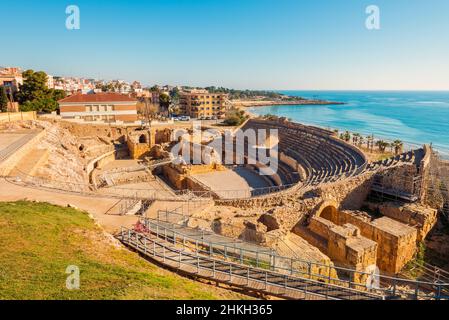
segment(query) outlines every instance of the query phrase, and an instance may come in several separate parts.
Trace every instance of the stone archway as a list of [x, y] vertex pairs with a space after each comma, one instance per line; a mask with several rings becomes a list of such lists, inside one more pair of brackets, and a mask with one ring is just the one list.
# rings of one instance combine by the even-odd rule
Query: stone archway
[[338, 224], [338, 207], [339, 207], [337, 202], [330, 200], [323, 200], [313, 211], [313, 215], [312, 213], [311, 217], [317, 216], [315, 217], [320, 217], [330, 221], [334, 223], [334, 224]]
[[145, 143], [149, 142], [147, 140], [147, 138], [145, 134], [141, 134], [139, 137], [139, 143]]

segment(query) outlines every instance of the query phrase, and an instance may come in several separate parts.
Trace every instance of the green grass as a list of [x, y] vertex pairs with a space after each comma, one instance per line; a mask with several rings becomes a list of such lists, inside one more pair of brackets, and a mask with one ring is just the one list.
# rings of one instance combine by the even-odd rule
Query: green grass
[[420, 242], [418, 246], [418, 249], [413, 260], [409, 261], [404, 267], [402, 272], [409, 275], [411, 278], [415, 279], [419, 279], [420, 276], [422, 276], [423, 271], [421, 268], [425, 265], [426, 261], [426, 247], [424, 242]]
[[[74, 209], [55, 206], [45, 203], [37, 203], [20, 201], [12, 203], [0, 203], [0, 299], [238, 299], [244, 297], [236, 293], [187, 279], [157, 267], [133, 253], [116, 244], [83, 212]], [[80, 270], [80, 290], [68, 290], [65, 286], [67, 275], [65, 271], [68, 265], [77, 265]]]

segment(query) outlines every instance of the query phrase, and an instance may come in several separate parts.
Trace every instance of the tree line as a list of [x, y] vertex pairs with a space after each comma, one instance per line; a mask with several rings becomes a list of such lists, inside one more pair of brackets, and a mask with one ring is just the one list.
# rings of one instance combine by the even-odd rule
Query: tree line
[[[62, 99], [66, 96], [65, 91], [48, 88], [47, 83], [48, 76], [45, 72], [41, 71], [36, 72], [32, 70], [27, 70], [21, 74], [24, 79], [23, 84], [19, 84], [19, 90], [14, 95], [14, 101], [19, 103], [19, 111], [26, 111], [51, 112], [58, 110], [58, 100]], [[0, 106], [2, 112], [7, 111], [8, 99], [5, 90], [2, 86], [0, 89]]]

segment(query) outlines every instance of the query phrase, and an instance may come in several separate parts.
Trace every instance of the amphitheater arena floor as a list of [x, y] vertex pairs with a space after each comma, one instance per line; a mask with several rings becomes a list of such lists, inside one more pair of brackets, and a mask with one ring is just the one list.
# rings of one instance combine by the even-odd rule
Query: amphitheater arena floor
[[192, 175], [193, 177], [207, 186], [219, 196], [226, 197], [229, 190], [234, 190], [243, 191], [238, 195], [233, 195], [234, 197], [245, 196], [253, 189], [267, 187], [269, 186], [263, 178], [256, 173], [249, 170], [243, 167], [238, 167], [232, 170], [219, 171], [208, 173]]

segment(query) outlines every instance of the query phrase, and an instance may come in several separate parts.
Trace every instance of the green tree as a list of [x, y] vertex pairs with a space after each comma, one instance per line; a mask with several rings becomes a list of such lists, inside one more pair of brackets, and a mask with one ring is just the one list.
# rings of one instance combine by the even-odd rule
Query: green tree
[[170, 104], [170, 96], [168, 94], [162, 93], [161, 93], [159, 97], [159, 103], [162, 108], [168, 109]]
[[6, 92], [3, 86], [0, 86], [0, 110], [1, 112], [5, 112], [7, 111], [8, 103], [8, 99], [6, 93]]
[[61, 90], [48, 89], [47, 84], [47, 77], [46, 73], [41, 71], [35, 72], [32, 70], [27, 70], [22, 74], [24, 81], [22, 85], [20, 85], [20, 89], [16, 96], [17, 101], [19, 102], [21, 111], [38, 111], [49, 112], [57, 110], [58, 106], [57, 101], [65, 97], [65, 92]]
[[20, 89], [17, 95], [17, 100], [20, 104], [24, 104], [27, 101], [32, 101], [44, 97], [48, 94], [47, 81], [47, 75], [43, 72], [35, 72], [32, 70], [27, 70], [22, 74], [24, 81], [22, 85], [20, 85]]
[[359, 141], [361, 137], [362, 136], [358, 133], [354, 133], [352, 137], [352, 140], [354, 145], [358, 145]]
[[387, 147], [388, 147], [389, 143], [383, 140], [380, 140], [376, 141], [376, 146], [378, 147], [379, 151], [384, 152]]
[[230, 110], [229, 110], [223, 122], [227, 125], [230, 126], [237, 126], [243, 123], [248, 117], [245, 113], [245, 111], [244, 110], [232, 109]]
[[391, 144], [393, 145], [395, 150], [395, 154], [397, 155], [401, 153], [403, 148], [403, 142], [400, 140], [396, 140]]
[[340, 135], [340, 139], [345, 141], [348, 142], [351, 140], [351, 133], [349, 131], [345, 131], [345, 133], [341, 133]]

